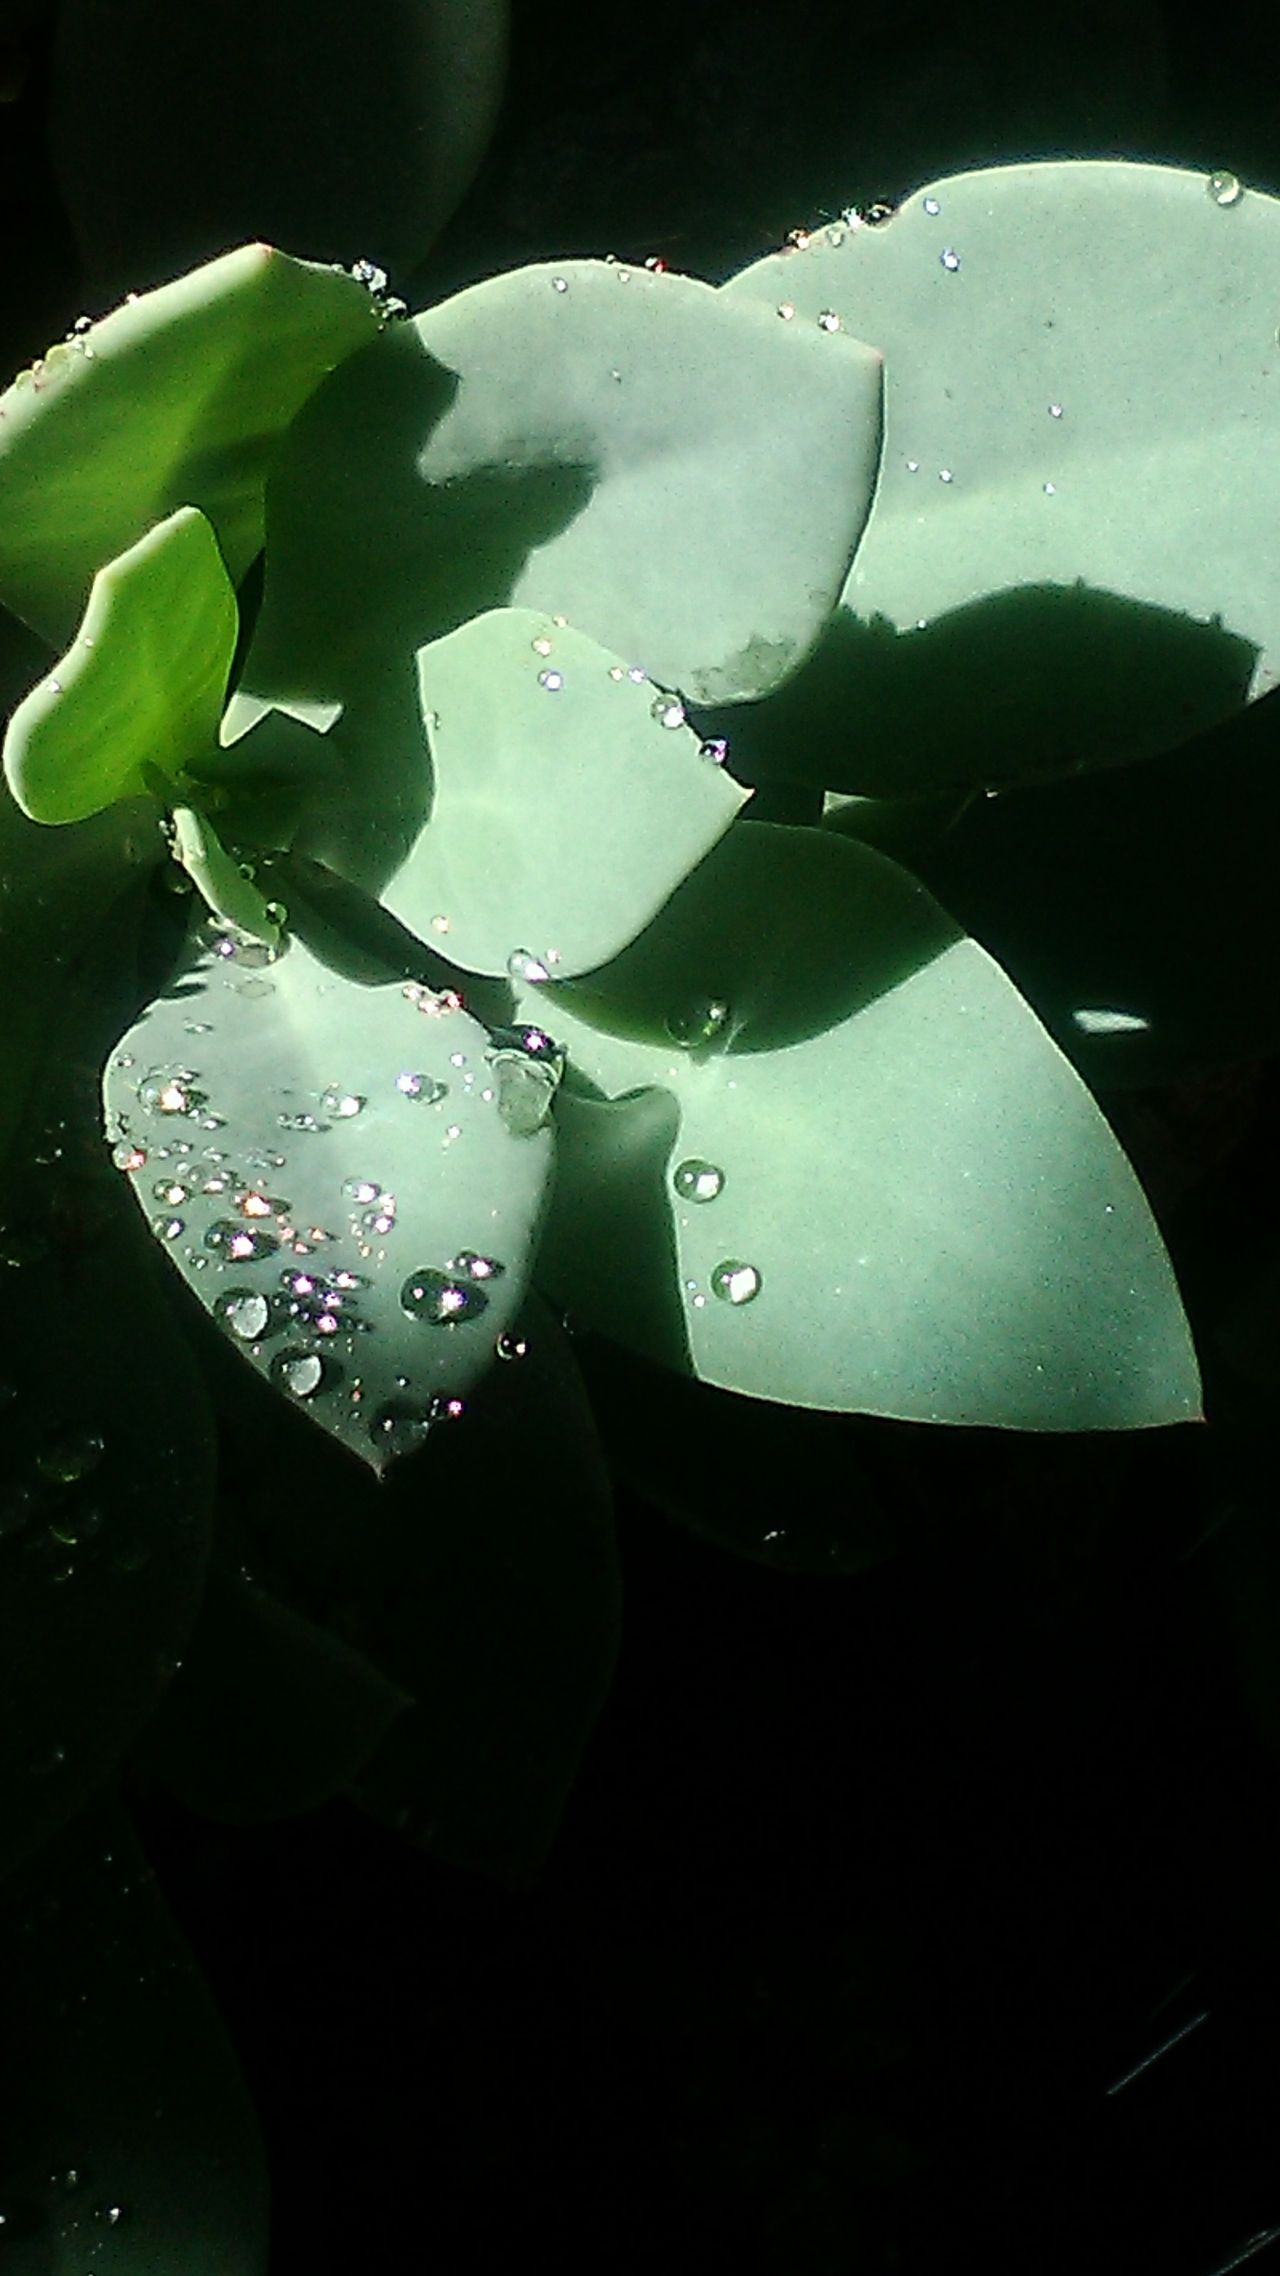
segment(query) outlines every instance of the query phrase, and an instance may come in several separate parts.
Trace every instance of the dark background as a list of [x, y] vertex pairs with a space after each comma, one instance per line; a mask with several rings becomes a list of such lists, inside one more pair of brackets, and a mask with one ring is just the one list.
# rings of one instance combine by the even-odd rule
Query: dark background
[[[1247, 2255], [1280, 2267], [1276, 1818], [1280, 1596], [1267, 1404], [1219, 1358], [1212, 1326], [1272, 1208], [1280, 1086], [1264, 1060], [1113, 1109], [1164, 1221], [1204, 1349], [1212, 1427], [1088, 1442], [852, 1425], [849, 1471], [796, 1458], [776, 1479], [783, 1545], [743, 1556], [735, 1521], [748, 1482], [730, 1457], [701, 1488], [692, 1526], [624, 1480], [635, 1410], [653, 1417], [648, 1466], [678, 1483], [693, 1459], [692, 1426], [607, 1353], [581, 1347], [616, 1463], [625, 1602], [621, 1665], [549, 1866], [532, 1891], [476, 1880], [422, 1855], [345, 1805], [248, 1834], [202, 1824], [140, 1777], [129, 1788], [145, 1842], [230, 2026], [261, 2116], [275, 2189], [273, 2276], [398, 2267], [487, 2276], [534, 2253], [564, 2271], [721, 2265], [778, 2276], [875, 2276], [891, 2270], [1134, 2271], [1211, 2276]], [[1273, 16], [1258, 6], [1177, 14], [1155, 7], [846, 9], [666, 0], [643, 10], [517, 3], [509, 103], [480, 181], [409, 292], [414, 299], [551, 252], [656, 255], [714, 279], [826, 210], [901, 194], [932, 173], [1020, 156], [1120, 154], [1214, 167], [1280, 190]], [[16, 43], [27, 79], [0, 123], [4, 351], [10, 366], [60, 335], [78, 308], [76, 259], [43, 146], [47, 23]], [[877, 1551], [861, 1571], [788, 1571], [790, 1538], [813, 1566], [863, 1494], [875, 1503]]]

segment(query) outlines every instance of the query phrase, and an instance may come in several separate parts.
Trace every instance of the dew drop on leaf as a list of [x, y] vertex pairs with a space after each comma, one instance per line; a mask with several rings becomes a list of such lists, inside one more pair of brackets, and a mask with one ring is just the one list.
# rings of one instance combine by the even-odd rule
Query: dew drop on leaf
[[472, 1282], [432, 1268], [421, 1268], [408, 1277], [401, 1288], [400, 1301], [403, 1309], [410, 1317], [437, 1325], [459, 1324], [477, 1316], [487, 1307], [488, 1298], [483, 1289]]
[[547, 965], [528, 949], [515, 949], [507, 959], [507, 970], [511, 979], [529, 984], [539, 984], [548, 980], [550, 975]]
[[718, 1198], [724, 1187], [724, 1173], [719, 1167], [702, 1158], [691, 1157], [679, 1163], [673, 1174], [673, 1186], [680, 1198], [695, 1203], [707, 1203]]
[[448, 1270], [451, 1274], [478, 1282], [484, 1282], [501, 1276], [506, 1268], [500, 1261], [472, 1249], [463, 1249], [449, 1260]]
[[729, 1004], [720, 997], [698, 998], [668, 1015], [666, 1022], [667, 1031], [673, 1041], [685, 1048], [693, 1049], [710, 1043], [725, 1030], [729, 1019]]
[[713, 1271], [710, 1282], [712, 1293], [721, 1300], [735, 1307], [740, 1307], [754, 1300], [759, 1293], [762, 1284], [761, 1275], [754, 1265], [737, 1260], [723, 1260]]
[[320, 1103], [323, 1112], [338, 1120], [352, 1119], [361, 1112], [367, 1102], [363, 1096], [348, 1092], [340, 1086], [330, 1086], [322, 1095]]
[[939, 256], [941, 266], [949, 273], [954, 273], [959, 271], [961, 264], [960, 256], [954, 248], [946, 247]]
[[337, 1372], [331, 1364], [319, 1355], [294, 1347], [277, 1352], [271, 1363], [270, 1376], [273, 1383], [301, 1400], [313, 1397], [322, 1389], [331, 1388]]
[[1242, 184], [1233, 172], [1223, 169], [1213, 171], [1208, 178], [1207, 189], [1212, 202], [1221, 207], [1228, 208], [1237, 204], [1243, 196]]
[[261, 1293], [244, 1289], [231, 1289], [221, 1296], [215, 1308], [216, 1314], [235, 1337], [244, 1342], [257, 1341], [265, 1334], [272, 1319], [268, 1299]]

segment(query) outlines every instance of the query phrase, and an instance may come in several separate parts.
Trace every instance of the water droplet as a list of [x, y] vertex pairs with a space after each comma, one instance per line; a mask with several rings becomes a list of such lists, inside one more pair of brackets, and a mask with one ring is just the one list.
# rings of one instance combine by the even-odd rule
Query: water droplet
[[1232, 172], [1225, 170], [1216, 170], [1208, 177], [1207, 188], [1211, 201], [1224, 209], [1240, 203], [1243, 193], [1241, 182]]
[[777, 305], [777, 314], [782, 320], [787, 321], [794, 319], [796, 312], [794, 304], [785, 302]]
[[941, 266], [950, 273], [955, 273], [960, 269], [961, 263], [959, 254], [951, 246], [943, 249], [939, 257]]
[[459, 1324], [475, 1317], [487, 1307], [489, 1297], [473, 1281], [425, 1267], [411, 1274], [402, 1286], [400, 1293], [401, 1306], [410, 1317], [437, 1325]]
[[538, 678], [539, 685], [548, 690], [554, 692], [560, 690], [563, 686], [563, 676], [557, 669], [549, 668], [539, 673]]
[[448, 1086], [420, 1072], [400, 1072], [396, 1079], [396, 1089], [403, 1096], [418, 1103], [429, 1105], [437, 1105], [447, 1096]]
[[363, 1096], [347, 1092], [338, 1085], [325, 1090], [320, 1099], [321, 1110], [335, 1119], [352, 1119], [360, 1113], [367, 1102]]
[[296, 1347], [279, 1351], [272, 1360], [269, 1372], [271, 1381], [297, 1398], [306, 1399], [313, 1397], [322, 1389], [331, 1388], [336, 1378], [336, 1370], [330, 1361], [313, 1352], [307, 1352]]
[[185, 1221], [177, 1217], [158, 1215], [150, 1220], [152, 1230], [159, 1238], [169, 1241], [177, 1240], [185, 1229]]
[[553, 650], [553, 644], [549, 637], [539, 636], [532, 641], [531, 646], [534, 652], [542, 656], [549, 656]]
[[112, 1149], [112, 1160], [115, 1167], [123, 1172], [136, 1173], [146, 1166], [147, 1156], [145, 1149], [130, 1141], [121, 1141]]
[[939, 473], [939, 479], [946, 484], [950, 484], [953, 480], [953, 473], [951, 469], [947, 468], [942, 468]]
[[729, 744], [726, 738], [708, 738], [701, 743], [699, 755], [705, 760], [717, 766], [723, 766], [727, 761], [729, 754]]
[[505, 1332], [497, 1338], [495, 1345], [495, 1355], [501, 1361], [512, 1361], [525, 1358], [528, 1352], [528, 1343], [526, 1339], [510, 1332]]
[[1043, 493], [1046, 495], [1056, 495], [1056, 485], [1048, 481], [1043, 484]]
[[437, 914], [432, 917], [430, 921], [432, 931], [438, 935], [443, 936], [449, 932], [451, 925], [451, 918], [446, 914]]
[[913, 459], [907, 459], [905, 463], [907, 471], [912, 472], [918, 471], [920, 462]]
[[691, 1157], [679, 1163], [673, 1174], [673, 1187], [681, 1199], [697, 1203], [707, 1203], [719, 1197], [724, 1185], [724, 1173], [719, 1167], [701, 1158]]
[[645, 668], [638, 665], [628, 666], [626, 675], [629, 680], [636, 684], [643, 684], [648, 678], [648, 674]]
[[885, 201], [877, 201], [866, 208], [861, 217], [866, 225], [874, 227], [883, 226], [893, 218], [897, 209], [894, 205]]
[[376, 296], [385, 292], [388, 284], [387, 272], [377, 264], [366, 258], [362, 258], [353, 263], [350, 273], [353, 279], [364, 286], [370, 294]]
[[506, 1267], [496, 1259], [471, 1249], [463, 1249], [449, 1260], [448, 1271], [452, 1274], [479, 1282], [501, 1277]]
[[839, 222], [829, 226], [825, 232], [827, 243], [833, 247], [839, 247], [845, 242], [846, 230]]
[[1051, 417], [1055, 419], [1060, 419], [1063, 415], [1063, 406], [1057, 402], [1048, 404], [1048, 412]]
[[369, 1433], [371, 1440], [391, 1454], [406, 1454], [423, 1442], [433, 1420], [429, 1407], [406, 1398], [389, 1400], [377, 1410], [370, 1420]]
[[539, 1059], [519, 1050], [502, 1050], [491, 1055], [497, 1084], [497, 1112], [510, 1134], [520, 1138], [531, 1137], [544, 1127], [550, 1115], [561, 1072], [560, 1062]]
[[759, 1271], [751, 1264], [732, 1259], [723, 1261], [713, 1270], [710, 1283], [713, 1294], [723, 1301], [737, 1307], [753, 1301], [760, 1291], [762, 1283]]
[[280, 1247], [280, 1239], [255, 1226], [227, 1219], [215, 1221], [204, 1233], [204, 1247], [230, 1262], [247, 1263], [255, 1262], [277, 1253]]
[[686, 717], [683, 705], [678, 699], [667, 696], [659, 696], [651, 706], [651, 716], [664, 728], [674, 730], [684, 726]]
[[378, 1200], [382, 1191], [380, 1185], [375, 1181], [353, 1177], [342, 1181], [341, 1192], [345, 1199], [363, 1205], [367, 1205]]
[[528, 949], [515, 949], [507, 959], [507, 973], [513, 980], [530, 984], [539, 984], [550, 979], [550, 974], [546, 964]]
[[265, 1295], [242, 1288], [235, 1288], [222, 1295], [215, 1306], [215, 1313], [240, 1341], [256, 1342], [265, 1335], [272, 1324], [271, 1307]]
[[156, 1181], [153, 1187], [154, 1198], [166, 1203], [170, 1208], [175, 1208], [186, 1202], [190, 1197], [190, 1189], [182, 1183], [167, 1178]]
[[785, 242], [787, 249], [802, 251], [808, 249], [811, 242], [810, 232], [806, 228], [798, 227], [789, 231]]
[[566, 293], [569, 288], [569, 282], [565, 277], [558, 275], [553, 277], [551, 281], [553, 290], [560, 294]]
[[936, 197], [930, 196], [923, 200], [923, 211], [930, 216], [937, 216], [941, 210], [939, 201]]
[[668, 1015], [665, 1024], [671, 1039], [686, 1049], [694, 1049], [708, 1044], [723, 1033], [729, 1020], [729, 1004], [718, 996], [697, 999]]
[[167, 1068], [162, 1067], [149, 1070], [139, 1082], [136, 1094], [141, 1105], [149, 1112], [176, 1115], [194, 1114], [207, 1104], [207, 1096], [194, 1088], [199, 1078], [195, 1071], [181, 1067]]
[[35, 1460], [35, 1467], [41, 1478], [54, 1483], [65, 1485], [75, 1484], [96, 1469], [103, 1456], [105, 1442], [101, 1434], [83, 1426], [75, 1426], [60, 1432], [38, 1451]]
[[836, 312], [828, 308], [821, 311], [817, 319], [819, 328], [828, 333], [838, 332], [841, 327], [841, 319]]

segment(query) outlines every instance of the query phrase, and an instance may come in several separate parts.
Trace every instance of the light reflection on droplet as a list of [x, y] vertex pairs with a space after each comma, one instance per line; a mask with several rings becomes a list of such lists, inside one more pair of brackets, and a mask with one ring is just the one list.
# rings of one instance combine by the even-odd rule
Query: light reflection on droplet
[[740, 1307], [754, 1300], [759, 1293], [762, 1285], [761, 1275], [754, 1265], [730, 1258], [719, 1264], [712, 1273], [710, 1283], [713, 1294], [723, 1301], [735, 1307]]

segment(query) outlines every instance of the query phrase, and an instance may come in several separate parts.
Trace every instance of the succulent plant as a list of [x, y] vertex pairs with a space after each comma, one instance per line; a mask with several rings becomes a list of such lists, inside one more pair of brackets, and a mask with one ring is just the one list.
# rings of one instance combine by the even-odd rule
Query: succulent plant
[[[1277, 679], [1280, 576], [1260, 533], [1270, 515], [1273, 199], [1169, 168], [1077, 161], [1001, 168], [930, 184], [897, 209], [826, 222], [717, 289], [654, 266], [572, 259], [501, 274], [409, 319], [373, 262], [340, 271], [250, 244], [80, 325], [0, 398], [0, 598], [38, 643], [5, 740], [4, 931], [15, 1000], [0, 1121], [9, 1259], [39, 1289], [13, 1370], [24, 1395], [0, 1531], [18, 1537], [52, 1494], [81, 1594], [56, 1606], [35, 1563], [11, 1600], [12, 1633], [42, 1634], [3, 1767], [18, 1861], [59, 1830], [152, 1719], [194, 1625], [270, 1659], [308, 1626], [209, 1560], [213, 1415], [188, 1343], [202, 1312], [342, 1481], [352, 1455], [379, 1478], [410, 1453], [465, 1479], [468, 1415], [497, 1377], [529, 1379], [548, 1413], [602, 1505], [561, 1315], [702, 1385], [799, 1408], [1050, 1431], [1154, 1427], [1199, 1413], [1197, 1365], [1169, 1258], [1137, 1178], [1080, 1077], [1006, 973], [888, 850], [948, 802], [1154, 754], [1233, 714]], [[176, 1788], [207, 1798], [260, 1775], [263, 1811], [354, 1782], [400, 1800], [425, 1780], [406, 1652], [372, 1653], [357, 1615], [309, 1630], [338, 1710], [281, 1770], [211, 1747], [190, 1684], [156, 1743]], [[46, 1237], [51, 1204], [15, 1136], [47, 1101], [52, 1036], [102, 1063], [102, 1131], [85, 1096], [51, 1145], [91, 1221], [79, 1266]], [[107, 1461], [136, 1513], [96, 1563], [80, 1491]], [[511, 1425], [505, 1477], [483, 1451], [470, 1490], [519, 1514], [527, 1440]], [[607, 1676], [589, 1650], [568, 1715], [584, 1728]], [[604, 1532], [568, 1533], [613, 1605]], [[122, 1178], [167, 1265], [148, 1275]], [[527, 1837], [544, 1847], [562, 1779]], [[92, 1381], [91, 1423], [64, 1385]]]

